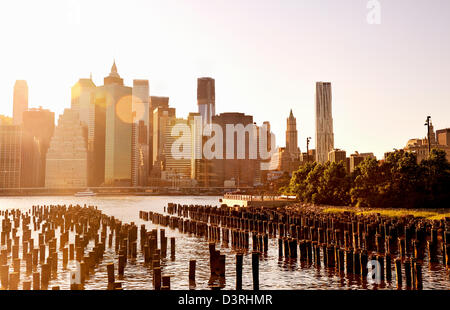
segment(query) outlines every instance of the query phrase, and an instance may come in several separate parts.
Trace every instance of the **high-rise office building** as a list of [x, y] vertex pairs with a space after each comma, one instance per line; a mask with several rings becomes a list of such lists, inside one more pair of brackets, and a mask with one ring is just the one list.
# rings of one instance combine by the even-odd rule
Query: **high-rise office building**
[[300, 150], [298, 147], [298, 134], [296, 126], [296, 119], [293, 114], [292, 109], [291, 109], [289, 117], [287, 120], [286, 141], [286, 150], [290, 153], [294, 155], [295, 154], [300, 154]]
[[327, 82], [317, 82], [316, 85], [316, 124], [316, 162], [323, 163], [327, 161], [329, 152], [334, 149], [333, 119], [332, 116], [332, 94], [331, 83]]
[[209, 77], [205, 77], [201, 78], [198, 78], [197, 85], [197, 93], [198, 111], [202, 117], [203, 124], [211, 124], [212, 118], [215, 114], [215, 80]]
[[[244, 113], [224, 113], [213, 116], [212, 123], [220, 126], [223, 131], [223, 151], [222, 158], [212, 158], [212, 168], [213, 174], [211, 180], [211, 186], [221, 187], [225, 186], [225, 183], [230, 184], [234, 182], [235, 186], [254, 186], [260, 176], [260, 160], [257, 155], [257, 141], [251, 141], [251, 136], [257, 139], [257, 127], [253, 122], [253, 116], [242, 114]], [[245, 128], [249, 128], [249, 131], [241, 134], [227, 130], [227, 125], [235, 126], [234, 129], [241, 125]], [[255, 157], [251, 156], [251, 150], [252, 146], [256, 146]], [[241, 159], [238, 155], [239, 149], [243, 150]], [[233, 152], [231, 152], [231, 144], [233, 147]]]
[[14, 87], [13, 102], [13, 121], [15, 125], [20, 125], [22, 124], [23, 116], [23, 112], [27, 110], [28, 110], [28, 86], [26, 81], [22, 80], [17, 80], [15, 83]]
[[132, 170], [131, 172], [132, 186], [144, 186], [147, 184], [146, 177], [148, 173], [142, 174], [144, 170], [148, 171], [149, 162], [148, 161], [148, 140], [149, 116], [149, 103], [150, 99], [149, 94], [149, 84], [148, 80], [133, 80], [132, 99], [133, 128], [132, 143], [133, 143], [132, 150]]
[[335, 149], [331, 151], [330, 151], [328, 155], [328, 161], [333, 162], [340, 163], [338, 162], [343, 161], [345, 165], [346, 159], [346, 152], [345, 150]]
[[154, 110], [160, 107], [161, 108], [169, 108], [169, 97], [164, 97], [152, 96], [150, 97], [149, 116], [149, 157], [148, 174], [150, 175], [151, 172], [153, 167], [153, 115]]
[[174, 120], [176, 116], [176, 112], [175, 108], [157, 107], [153, 112], [153, 143], [152, 150], [153, 154], [152, 158], [153, 162], [151, 175], [153, 179], [158, 179], [161, 177], [161, 173], [164, 169], [165, 158], [165, 154], [164, 149], [167, 142], [167, 127], [170, 121]]
[[88, 79], [80, 79], [71, 89], [71, 108], [75, 111], [79, 113], [80, 120], [83, 125], [87, 126], [88, 134], [88, 149], [92, 149], [93, 145], [94, 135], [95, 107], [95, 101], [94, 103], [95, 96], [96, 86], [92, 80], [92, 77]]
[[350, 155], [349, 164], [349, 171], [352, 172], [356, 169], [355, 168], [367, 158], [372, 158], [376, 159], [376, 158], [373, 153], [363, 153], [355, 152], [355, 153]]
[[0, 125], [0, 188], [19, 188], [21, 183], [22, 145], [22, 128], [18, 125]]
[[58, 125], [52, 138], [50, 144], [47, 154], [47, 159], [45, 179], [45, 186], [48, 188], [82, 188], [87, 186], [87, 135], [80, 121], [78, 112], [69, 109], [65, 109], [63, 114], [59, 116]]
[[93, 161], [93, 184], [97, 186], [102, 185], [122, 185], [127, 186], [131, 185], [132, 143], [132, 129], [133, 125], [132, 102], [132, 88], [124, 86], [123, 80], [118, 73], [115, 61], [109, 75], [104, 78], [104, 85], [96, 88], [94, 101], [95, 103]]
[[438, 130], [436, 131], [437, 141], [439, 145], [450, 146], [450, 128], [447, 128], [445, 129]]
[[55, 117], [54, 112], [40, 107], [27, 110], [23, 114], [24, 147], [25, 148], [29, 149], [31, 153], [34, 147], [33, 144], [37, 142], [39, 146], [39, 163], [37, 164], [37, 168], [33, 168], [36, 160], [36, 156], [29, 155], [28, 158], [31, 161], [23, 165], [28, 165], [27, 172], [22, 182], [23, 187], [45, 187], [46, 156], [50, 143], [51, 137], [53, 136], [55, 127]]
[[[192, 140], [192, 136], [188, 119], [172, 118], [167, 122], [165, 132], [165, 140], [163, 152], [164, 152], [164, 161], [162, 175], [162, 180], [170, 180], [174, 186], [183, 182], [185, 185], [191, 178], [191, 172]], [[175, 142], [180, 143], [179, 149], [173, 152], [172, 148]], [[189, 128], [189, 130], [183, 131], [178, 131], [183, 127]]]

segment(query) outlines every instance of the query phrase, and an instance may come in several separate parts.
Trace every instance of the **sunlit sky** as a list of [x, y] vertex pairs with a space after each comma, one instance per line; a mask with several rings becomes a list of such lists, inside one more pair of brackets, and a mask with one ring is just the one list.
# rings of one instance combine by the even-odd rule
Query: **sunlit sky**
[[381, 0], [381, 25], [367, 24], [367, 0], [154, 0], [100, 1], [76, 0], [34, 1], [2, 0], [0, 4], [0, 114], [12, 115], [13, 86], [16, 79], [25, 79], [29, 84], [29, 107], [43, 106], [59, 114], [70, 105], [70, 88], [80, 77], [88, 77], [92, 71], [94, 83], [102, 85], [115, 57], [119, 73], [130, 87], [133, 79], [149, 79], [151, 95], [169, 96], [171, 105], [177, 108], [177, 116], [184, 117], [191, 111], [197, 111], [196, 96], [197, 77], [210, 76], [216, 79], [216, 109], [218, 113], [235, 111], [253, 115], [256, 122], [270, 121], [279, 146], [285, 143], [286, 119], [291, 108], [296, 116], [301, 150], [306, 151], [306, 136], [314, 137], [310, 147], [314, 147], [315, 116], [314, 103], [315, 81], [332, 81], [335, 147], [350, 151], [373, 152], [381, 159], [385, 151], [403, 147], [409, 138], [425, 136], [424, 120], [430, 114], [436, 129], [450, 127], [450, 0]]

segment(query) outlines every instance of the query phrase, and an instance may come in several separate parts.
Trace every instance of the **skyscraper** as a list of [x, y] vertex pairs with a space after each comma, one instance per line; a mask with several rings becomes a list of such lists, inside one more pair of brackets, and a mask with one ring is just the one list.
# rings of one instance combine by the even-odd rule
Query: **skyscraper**
[[94, 185], [100, 185], [103, 183], [106, 185], [131, 185], [132, 141], [132, 126], [133, 122], [132, 109], [132, 88], [124, 86], [123, 80], [118, 73], [115, 61], [109, 75], [104, 78], [104, 85], [97, 88], [95, 94], [95, 117], [94, 150], [94, 165], [95, 169], [94, 180]]
[[161, 171], [165, 169], [163, 166], [165, 162], [165, 146], [167, 142], [167, 127], [172, 119], [173, 121], [176, 116], [176, 112], [175, 108], [157, 107], [153, 112], [153, 143], [152, 150], [153, 154], [152, 158], [153, 162], [152, 174], [152, 178], [161, 178]]
[[164, 108], [168, 108], [169, 106], [169, 97], [164, 97], [152, 96], [150, 97], [149, 118], [149, 161], [148, 174], [150, 174], [152, 170], [153, 166], [154, 159], [153, 156], [153, 132], [154, 134], [153, 125], [153, 116], [154, 110], [155, 110], [159, 107]]
[[[51, 138], [54, 134], [55, 120], [54, 112], [40, 108], [36, 109], [30, 109], [23, 113], [23, 120], [24, 142], [24, 149], [28, 148], [33, 150], [32, 142], [33, 144], [33, 139], [36, 140], [39, 146], [39, 152], [40, 156], [38, 166], [36, 170], [33, 168], [27, 168], [27, 171], [22, 181], [23, 186], [28, 187], [45, 187], [46, 156], [50, 143]], [[36, 163], [30, 162], [28, 163], [24, 162], [24, 165], [28, 165], [28, 167], [33, 167]], [[29, 156], [29, 160], [34, 161], [35, 157]], [[38, 175], [33, 175], [34, 171]]]
[[202, 78], [198, 78], [197, 92], [198, 110], [202, 117], [203, 124], [211, 124], [212, 118], [215, 114], [215, 80], [209, 77], [204, 77]]
[[17, 80], [15, 83], [14, 87], [13, 104], [13, 121], [15, 125], [20, 125], [22, 124], [23, 114], [24, 111], [28, 110], [28, 89], [27, 82], [23, 80]]
[[298, 135], [296, 125], [296, 119], [293, 115], [292, 109], [291, 109], [289, 117], [287, 120], [286, 141], [286, 150], [293, 155], [297, 154], [297, 156], [300, 152], [300, 150], [298, 147]]
[[[211, 176], [211, 186], [222, 187], [227, 183], [234, 182], [237, 187], [244, 186], [254, 186], [260, 177], [261, 160], [257, 157], [257, 141], [251, 141], [252, 136], [257, 139], [257, 127], [253, 121], [253, 116], [242, 113], [223, 113], [216, 115], [212, 118], [213, 124], [219, 125], [223, 130], [223, 135], [222, 158], [212, 158], [212, 170], [214, 175]], [[246, 128], [251, 127], [249, 131], [240, 132], [244, 134], [237, 134], [237, 130], [231, 131], [226, 130], [228, 124], [237, 127], [240, 125]], [[252, 145], [256, 146], [255, 158], [252, 158], [251, 153]], [[239, 158], [238, 153], [241, 148], [243, 149], [243, 158]], [[231, 145], [233, 150], [227, 150]]]
[[22, 130], [21, 126], [15, 125], [0, 125], [0, 188], [19, 188], [21, 181], [21, 168], [22, 146]]
[[92, 145], [94, 137], [94, 125], [95, 103], [94, 101], [96, 86], [90, 77], [89, 79], [81, 79], [72, 87], [71, 92], [71, 108], [75, 111], [79, 113], [79, 117], [82, 124], [88, 128], [88, 148], [92, 148]]
[[327, 82], [317, 82], [316, 85], [316, 146], [316, 161], [320, 163], [326, 162], [328, 158], [328, 153], [334, 149], [333, 119], [332, 116], [332, 96], [331, 83]]
[[[133, 127], [132, 144], [133, 142], [132, 151], [132, 186], [145, 185], [148, 172], [149, 161], [148, 160], [148, 141], [149, 117], [149, 103], [150, 99], [149, 94], [149, 84], [148, 80], [133, 80], [132, 99]], [[141, 172], [146, 171], [145, 176]]]
[[65, 109], [64, 113], [60, 115], [55, 133], [51, 140], [47, 155], [47, 159], [45, 181], [46, 188], [81, 188], [87, 186], [87, 147], [86, 134], [80, 122], [78, 112], [69, 109]]

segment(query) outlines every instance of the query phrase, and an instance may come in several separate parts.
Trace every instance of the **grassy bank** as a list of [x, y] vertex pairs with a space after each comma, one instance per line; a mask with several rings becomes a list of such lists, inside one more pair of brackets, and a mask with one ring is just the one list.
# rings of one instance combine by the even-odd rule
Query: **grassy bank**
[[420, 217], [425, 218], [431, 220], [440, 220], [446, 217], [450, 217], [450, 213], [449, 209], [438, 209], [422, 210], [418, 209], [414, 210], [408, 209], [363, 209], [359, 208], [339, 207], [328, 207], [324, 208], [323, 212], [328, 213], [352, 212], [361, 215], [368, 215], [376, 213], [380, 213], [382, 215], [392, 217], [400, 217], [408, 215], [412, 215], [415, 217]]

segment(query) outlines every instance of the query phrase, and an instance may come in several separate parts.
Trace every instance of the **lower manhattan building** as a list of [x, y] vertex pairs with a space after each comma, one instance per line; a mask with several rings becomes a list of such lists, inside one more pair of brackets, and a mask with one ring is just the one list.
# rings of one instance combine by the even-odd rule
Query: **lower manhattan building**
[[[446, 152], [446, 157], [450, 162], [450, 128], [438, 130], [435, 132], [432, 124], [431, 123], [429, 135], [422, 139], [418, 138], [412, 139], [409, 140], [404, 148], [405, 151], [413, 152], [416, 154], [418, 163], [425, 159], [429, 157], [429, 149], [434, 149], [438, 149], [442, 150]], [[430, 142], [428, 140], [428, 136], [430, 137]], [[429, 143], [431, 144], [429, 148]]]
[[171, 187], [188, 186], [192, 186], [191, 178], [192, 156], [192, 140], [191, 127], [188, 121], [190, 120], [177, 118], [169, 121], [166, 125], [165, 140], [163, 154], [163, 168], [161, 172], [161, 180]]
[[18, 125], [0, 125], [0, 188], [19, 188], [21, 183], [21, 167], [22, 163], [21, 159], [22, 155], [22, 128]]
[[104, 85], [96, 88], [94, 101], [95, 103], [94, 139], [92, 169], [92, 184], [96, 186], [131, 186], [132, 162], [132, 136], [133, 126], [132, 103], [132, 88], [124, 85], [123, 80], [118, 73], [115, 61], [109, 75], [104, 78]]
[[65, 109], [63, 114], [59, 118], [58, 123], [54, 135], [51, 140], [47, 155], [45, 187], [50, 188], [82, 188], [87, 186], [87, 132], [80, 121], [78, 112], [69, 109]]
[[346, 152], [345, 150], [335, 149], [328, 153], [328, 161], [338, 163], [342, 161], [347, 172], [351, 171], [350, 170], [350, 166], [349, 165], [350, 161], [349, 158], [346, 157]]
[[[255, 131], [251, 134], [257, 139], [257, 128], [253, 121], [253, 116], [247, 115], [243, 113], [223, 113], [212, 117], [212, 123], [221, 126], [223, 133], [223, 150], [222, 159], [218, 158], [211, 159], [212, 167], [211, 186], [216, 187], [253, 187], [260, 179], [260, 165], [261, 161], [257, 157], [257, 141], [253, 141], [256, 152], [256, 158], [252, 158], [250, 154], [250, 147], [252, 147], [250, 139], [250, 129]], [[249, 129], [244, 135], [240, 135], [235, 132], [227, 132], [227, 125], [234, 126], [235, 130], [239, 125]], [[227, 154], [227, 144], [233, 145], [233, 150], [232, 154]], [[244, 150], [243, 158], [238, 158], [238, 149], [240, 148]]]
[[328, 158], [328, 153], [334, 149], [334, 136], [333, 129], [332, 106], [332, 96], [331, 83], [327, 82], [317, 82], [316, 85], [316, 140], [315, 139], [316, 147], [316, 161], [320, 163], [326, 162]]
[[153, 112], [153, 135], [152, 139], [153, 145], [152, 150], [153, 152], [152, 161], [153, 159], [151, 176], [150, 178], [152, 183], [157, 182], [161, 179], [161, 173], [164, 169], [165, 155], [165, 147], [167, 136], [167, 127], [170, 123], [172, 121], [176, 119], [176, 112], [175, 108], [157, 107]]
[[[53, 136], [55, 128], [55, 113], [41, 107], [36, 109], [29, 109], [23, 113], [24, 147], [33, 153], [28, 155], [28, 159], [24, 161], [24, 166], [26, 164], [28, 172], [22, 182], [22, 187], [45, 187], [46, 156], [49, 146], [51, 137]], [[37, 142], [39, 146], [38, 154], [33, 150]], [[40, 157], [38, 163], [35, 163], [36, 159], [36, 155]]]
[[360, 153], [356, 151], [355, 152], [355, 153], [350, 155], [349, 162], [349, 171], [352, 172], [356, 169], [355, 168], [367, 158], [372, 158], [376, 159], [376, 158], [373, 153]]

